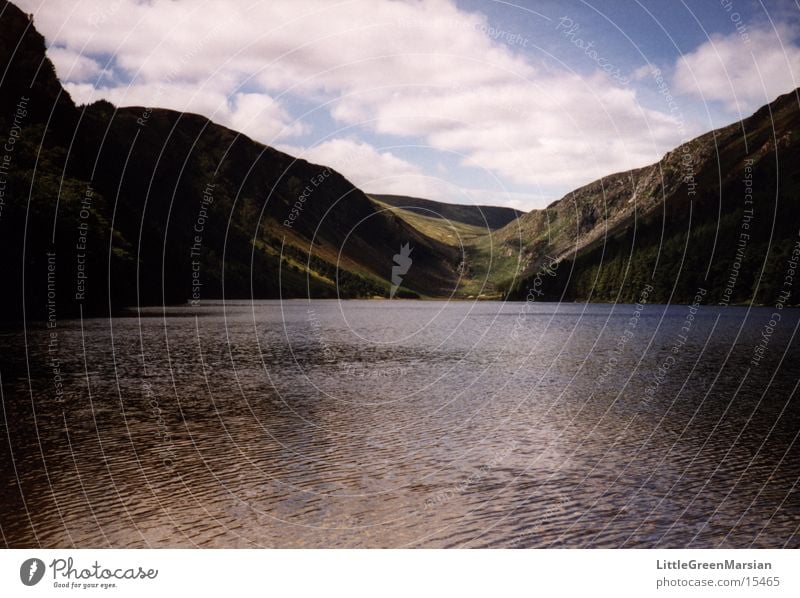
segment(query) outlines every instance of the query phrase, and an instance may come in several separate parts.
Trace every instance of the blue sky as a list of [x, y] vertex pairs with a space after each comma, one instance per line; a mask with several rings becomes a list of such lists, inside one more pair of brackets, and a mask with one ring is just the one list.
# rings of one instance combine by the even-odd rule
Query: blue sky
[[800, 6], [792, 0], [763, 3], [745, 0], [640, 1], [544, 1], [514, 3], [485, 0], [286, 0], [195, 0], [22, 0], [22, 8], [35, 14], [35, 25], [45, 34], [58, 74], [78, 104], [105, 98], [119, 105], [149, 105], [199, 113], [299, 157], [335, 167], [367, 192], [414, 195], [450, 202], [507, 205], [526, 210], [543, 207], [572, 189], [607, 174], [652, 163], [682, 141], [747, 115], [776, 96], [800, 86]]

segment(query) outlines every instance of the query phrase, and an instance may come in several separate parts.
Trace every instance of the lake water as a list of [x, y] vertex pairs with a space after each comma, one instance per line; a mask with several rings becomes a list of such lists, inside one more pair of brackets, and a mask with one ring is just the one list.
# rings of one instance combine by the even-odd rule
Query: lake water
[[764, 337], [774, 309], [534, 303], [298, 300], [214, 304], [201, 307], [150, 308], [112, 319], [59, 320], [53, 330], [40, 323], [0, 329], [3, 412], [0, 433], [0, 522], [3, 543], [15, 547], [457, 547], [800, 547], [800, 470], [797, 333], [800, 311], [786, 309]]

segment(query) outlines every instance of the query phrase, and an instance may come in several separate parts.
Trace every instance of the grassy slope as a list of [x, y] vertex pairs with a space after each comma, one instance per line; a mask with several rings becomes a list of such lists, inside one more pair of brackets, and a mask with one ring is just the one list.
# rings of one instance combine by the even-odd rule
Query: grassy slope
[[[371, 199], [379, 209], [395, 214], [404, 221], [428, 237], [453, 247], [458, 253], [460, 264], [461, 277], [456, 296], [462, 297], [483, 296], [489, 298], [495, 298], [499, 296], [495, 286], [495, 280], [505, 280], [513, 275], [517, 268], [517, 256], [505, 248], [498, 247], [495, 240], [496, 232], [475, 224], [475, 214], [471, 206], [444, 204], [425, 199], [425, 209], [419, 209], [418, 205], [414, 204], [407, 208], [391, 205], [377, 198], [382, 196], [371, 195]], [[402, 199], [396, 202], [403, 205]], [[503, 222], [501, 218], [495, 225]], [[511, 214], [516, 212], [508, 210]]]
[[[533, 268], [546, 252], [561, 259], [557, 277], [544, 277], [549, 298], [601, 301], [635, 301], [646, 283], [655, 286], [651, 301], [691, 302], [699, 286], [708, 289], [707, 302], [720, 301], [733, 273], [738, 272], [729, 303], [773, 303], [786, 270], [786, 257], [796, 241], [800, 219], [800, 112], [796, 91], [782, 96], [744, 121], [707, 134], [667, 154], [659, 163], [634, 171], [612, 175], [576, 191], [544, 211], [523, 217], [529, 238], [538, 239], [542, 246], [529, 251]], [[571, 220], [572, 234], [560, 233], [544, 244], [542, 217], [546, 212], [554, 220]], [[746, 160], [752, 160], [753, 202], [754, 217], [744, 229]], [[684, 156], [691, 156], [696, 184], [695, 195], [690, 194], [679, 165]], [[529, 275], [510, 290], [513, 298], [523, 299], [535, 276]], [[741, 256], [737, 256], [742, 233], [748, 234]], [[499, 235], [510, 237], [504, 229]]]

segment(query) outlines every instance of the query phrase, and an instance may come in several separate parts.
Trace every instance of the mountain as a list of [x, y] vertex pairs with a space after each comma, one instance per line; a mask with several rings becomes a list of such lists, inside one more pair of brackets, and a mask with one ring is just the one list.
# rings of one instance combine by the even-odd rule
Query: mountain
[[502, 280], [494, 279], [497, 289], [513, 300], [527, 297], [590, 301], [636, 301], [646, 285], [654, 286], [649, 301], [692, 302], [700, 287], [706, 291], [705, 300], [722, 304], [749, 303], [776, 304], [784, 291], [793, 293], [788, 302], [796, 304], [799, 290], [784, 284], [787, 276], [792, 276], [800, 239], [800, 89], [782, 96], [744, 120], [701, 136], [666, 154], [662, 160], [650, 166], [608, 176], [580, 188], [542, 210], [532, 211], [493, 234], [499, 258], [516, 264], [515, 276]]
[[379, 209], [396, 215], [424, 235], [437, 240], [454, 248], [460, 256], [458, 285], [454, 298], [471, 298], [498, 299], [502, 297], [498, 291], [508, 279], [519, 274], [519, 262], [515, 259], [508, 259], [513, 253], [503, 247], [504, 256], [497, 255], [499, 249], [494, 240], [497, 231], [510, 222], [517, 222], [522, 213], [510, 208], [446, 204], [424, 199], [399, 196], [370, 195]]
[[116, 108], [105, 100], [78, 108], [63, 89], [46, 54], [45, 43], [31, 19], [10, 2], [0, 4], [0, 56], [5, 67], [0, 80], [0, 130], [12, 148], [0, 166], [0, 249], [3, 253], [2, 277], [10, 291], [0, 299], [4, 319], [83, 312], [102, 313], [127, 305], [195, 302], [214, 298], [330, 297], [389, 296], [394, 255], [407, 243], [412, 249], [413, 266], [404, 278], [396, 296], [446, 296], [457, 286], [459, 253], [451, 246], [426, 236], [393, 213], [381, 210], [361, 191], [332, 169], [293, 158], [197, 115], [143, 107]]
[[[645, 287], [652, 287], [649, 301], [692, 302], [699, 288], [705, 289], [704, 300], [728, 304], [744, 302], [795, 304], [794, 269], [800, 250], [798, 243], [800, 174], [800, 105], [797, 91], [781, 97], [742, 121], [704, 135], [673, 150], [653, 165], [603, 177], [570, 193], [544, 209], [521, 214], [511, 209], [443, 204], [424, 199], [385, 195], [368, 196], [333, 169], [294, 158], [198, 115], [145, 107], [116, 107], [104, 101], [77, 107], [59, 82], [35, 23], [13, 4], [0, 0], [0, 144], [0, 248], [6, 293], [0, 295], [2, 319], [107, 313], [123, 306], [198, 303], [208, 299], [317, 297], [530, 298], [533, 288], [537, 300], [636, 301]], [[399, 259], [409, 267], [395, 290], [392, 271]]]
[[415, 212], [420, 215], [442, 219], [457, 223], [469, 225], [485, 230], [496, 230], [506, 225], [525, 213], [512, 208], [492, 206], [453, 204], [434, 201], [427, 199], [395, 195], [370, 194], [371, 198], [389, 206]]

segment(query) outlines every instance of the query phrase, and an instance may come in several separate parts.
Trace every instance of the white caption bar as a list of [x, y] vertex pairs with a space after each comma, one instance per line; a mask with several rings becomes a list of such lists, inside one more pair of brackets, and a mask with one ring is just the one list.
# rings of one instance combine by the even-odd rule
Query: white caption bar
[[798, 551], [770, 550], [449, 550], [7, 550], [0, 552], [0, 596], [277, 596], [345, 595], [349, 597], [404, 596], [554, 596], [561, 595], [633, 597], [654, 596], [702, 596], [767, 597], [800, 596]]

